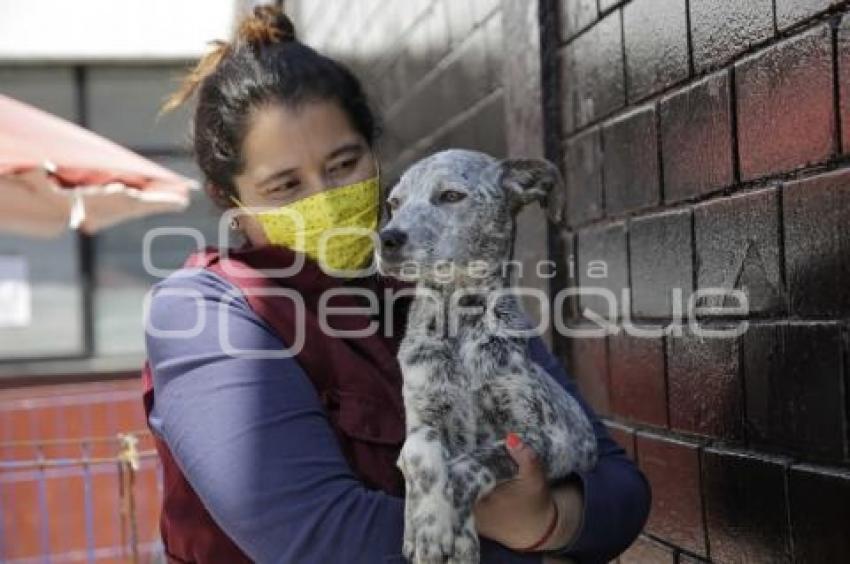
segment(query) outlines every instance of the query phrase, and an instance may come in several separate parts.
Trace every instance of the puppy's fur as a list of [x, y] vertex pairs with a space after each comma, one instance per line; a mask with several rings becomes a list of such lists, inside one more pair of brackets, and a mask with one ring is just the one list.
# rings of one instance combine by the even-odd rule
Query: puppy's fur
[[538, 365], [529, 359], [527, 350], [528, 324], [517, 297], [511, 294], [502, 272], [503, 263], [510, 259], [516, 212], [525, 205], [539, 200], [554, 221], [561, 221], [563, 188], [557, 169], [545, 160], [497, 160], [483, 153], [451, 149], [431, 156], [409, 168], [388, 196], [393, 215], [380, 233], [382, 245], [377, 251], [378, 270], [383, 274], [417, 281], [417, 293], [410, 310], [406, 334], [397, 354], [403, 371], [407, 438], [397, 462], [406, 479], [404, 554], [413, 562], [479, 562], [480, 551], [472, 510], [476, 500], [489, 493], [497, 483], [515, 475], [516, 466], [503, 444], [507, 432], [514, 432], [541, 457], [549, 479], [560, 478], [578, 469], [590, 469], [596, 462], [596, 440], [591, 425], [578, 403]]

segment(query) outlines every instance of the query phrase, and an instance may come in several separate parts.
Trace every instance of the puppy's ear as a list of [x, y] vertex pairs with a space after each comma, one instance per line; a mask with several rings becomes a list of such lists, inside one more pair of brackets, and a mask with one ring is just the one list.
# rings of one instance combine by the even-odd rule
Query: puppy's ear
[[556, 166], [547, 160], [539, 159], [507, 159], [499, 162], [499, 183], [506, 191], [511, 201], [512, 211], [516, 213], [527, 204], [538, 201], [542, 207], [546, 209], [548, 218], [556, 224], [562, 223], [565, 214], [566, 198], [564, 184], [560, 173]]

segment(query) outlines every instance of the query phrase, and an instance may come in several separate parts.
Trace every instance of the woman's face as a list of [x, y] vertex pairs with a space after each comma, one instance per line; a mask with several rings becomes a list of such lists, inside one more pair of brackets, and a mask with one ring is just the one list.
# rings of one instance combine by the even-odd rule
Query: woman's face
[[[264, 105], [254, 111], [243, 145], [244, 171], [234, 179], [240, 201], [246, 207], [278, 207], [331, 188], [358, 182], [375, 176], [377, 172], [373, 154], [365, 138], [354, 129], [343, 109], [334, 101], [305, 102], [295, 108], [276, 103]], [[237, 216], [240, 228], [253, 247], [268, 243], [262, 228], [254, 217], [246, 213]]]

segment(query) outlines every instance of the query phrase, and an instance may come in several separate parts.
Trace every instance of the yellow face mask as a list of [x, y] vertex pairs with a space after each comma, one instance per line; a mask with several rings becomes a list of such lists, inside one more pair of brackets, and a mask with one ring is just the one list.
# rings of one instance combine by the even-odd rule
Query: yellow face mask
[[283, 246], [302, 252], [317, 262], [325, 272], [358, 270], [368, 266], [374, 249], [372, 237], [377, 228], [379, 216], [379, 175], [353, 184], [328, 189], [274, 209], [253, 213], [234, 197], [230, 196], [239, 207], [255, 216], [262, 226], [269, 243]]

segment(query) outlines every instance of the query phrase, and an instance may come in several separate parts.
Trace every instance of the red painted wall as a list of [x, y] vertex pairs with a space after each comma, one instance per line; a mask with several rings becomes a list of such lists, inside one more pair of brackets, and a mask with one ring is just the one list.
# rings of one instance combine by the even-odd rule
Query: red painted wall
[[[105, 382], [49, 385], [0, 390], [0, 553], [7, 564], [30, 558], [50, 556], [54, 560], [76, 557], [81, 562], [91, 557], [99, 562], [127, 562], [129, 557], [129, 537], [122, 539], [120, 480], [115, 459], [119, 448], [116, 434], [146, 430], [141, 400], [140, 379], [131, 377]], [[141, 561], [149, 561], [158, 548], [158, 518], [160, 494], [159, 474], [156, 457], [143, 456], [134, 489], [135, 509]], [[138, 448], [142, 452], [153, 450], [149, 436], [144, 432]], [[87, 450], [83, 446], [85, 439], [107, 439], [91, 443]], [[87, 464], [83, 462], [86, 451], [89, 459], [102, 459]], [[128, 520], [124, 535], [130, 535]], [[45, 461], [44, 467], [37, 464], [41, 458]]]

